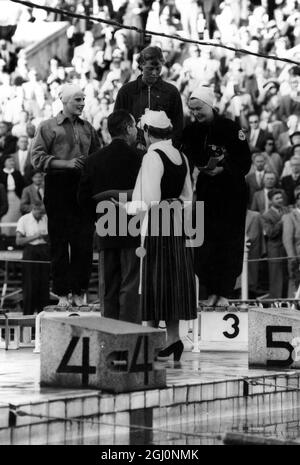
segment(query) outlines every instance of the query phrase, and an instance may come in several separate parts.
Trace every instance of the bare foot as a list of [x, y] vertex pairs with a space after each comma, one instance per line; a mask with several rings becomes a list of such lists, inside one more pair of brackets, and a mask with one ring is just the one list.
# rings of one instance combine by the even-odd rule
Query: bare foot
[[227, 298], [220, 296], [219, 297], [216, 303], [216, 306], [223, 307], [227, 307], [229, 306], [229, 302]]
[[70, 305], [69, 302], [68, 297], [66, 296], [60, 296], [59, 298], [59, 302], [57, 304], [58, 307], [68, 307]]
[[215, 306], [216, 302], [218, 298], [217, 295], [213, 294], [209, 296], [208, 299], [200, 301], [200, 305], [202, 306], [211, 307]]
[[80, 294], [81, 295], [75, 294], [73, 294], [72, 297], [72, 301], [74, 305], [75, 306], [80, 307], [85, 305], [84, 299], [84, 295]]

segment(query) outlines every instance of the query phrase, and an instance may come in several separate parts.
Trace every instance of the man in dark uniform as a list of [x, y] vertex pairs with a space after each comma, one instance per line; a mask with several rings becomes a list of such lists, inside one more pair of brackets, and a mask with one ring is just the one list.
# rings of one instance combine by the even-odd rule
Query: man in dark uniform
[[[114, 196], [118, 199], [118, 193], [133, 190], [141, 162], [141, 157], [132, 146], [136, 141], [137, 130], [134, 117], [124, 110], [118, 110], [108, 116], [108, 129], [113, 141], [107, 146], [98, 151], [88, 159], [81, 178], [78, 195], [79, 203], [83, 209], [90, 212], [91, 217], [95, 222], [96, 216], [96, 206], [99, 201], [105, 201], [105, 205]], [[105, 283], [104, 304], [104, 316], [110, 318], [137, 323], [141, 323], [140, 304], [138, 290], [140, 261], [135, 253], [141, 238], [119, 233], [119, 213], [116, 206], [112, 204], [115, 214], [114, 218], [116, 229], [112, 228], [113, 234], [103, 230], [99, 238], [99, 247], [104, 253], [104, 279]], [[103, 209], [107, 209], [103, 202]], [[126, 213], [123, 220], [127, 220]], [[127, 224], [123, 225], [123, 230], [125, 225], [127, 231]], [[102, 216], [103, 220], [107, 215]]]
[[[183, 127], [183, 116], [182, 101], [179, 92], [175, 86], [164, 81], [160, 76], [162, 70], [162, 66], [165, 62], [161, 49], [156, 46], [149, 46], [142, 50], [137, 61], [142, 74], [137, 79], [122, 86], [119, 91], [115, 103], [114, 110], [124, 109], [130, 112], [134, 117], [137, 123], [139, 122], [146, 109], [157, 111], [161, 110], [165, 112], [170, 119], [174, 128], [173, 139], [175, 145], [179, 143]], [[141, 127], [138, 134], [138, 147], [141, 148], [145, 143]]]
[[245, 179], [251, 165], [251, 157], [249, 147], [244, 133], [236, 123], [229, 119], [219, 116], [213, 108], [214, 95], [212, 89], [207, 87], [199, 87], [192, 94], [189, 100], [189, 107], [197, 120], [185, 128], [183, 135], [183, 151], [187, 156], [194, 170], [198, 175], [196, 183], [196, 195], [198, 201], [204, 201], [204, 244], [195, 250], [195, 270], [199, 278], [199, 284], [205, 287], [208, 298], [205, 305], [212, 306], [228, 306], [228, 298], [233, 291], [236, 279], [242, 270], [247, 194]]

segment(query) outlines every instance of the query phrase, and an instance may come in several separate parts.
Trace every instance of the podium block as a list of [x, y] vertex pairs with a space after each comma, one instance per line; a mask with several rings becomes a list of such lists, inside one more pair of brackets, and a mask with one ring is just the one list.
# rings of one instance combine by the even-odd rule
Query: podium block
[[247, 350], [248, 336], [248, 308], [232, 307], [202, 307], [200, 311], [200, 340], [199, 345], [201, 350]]
[[92, 388], [116, 392], [122, 392], [166, 387], [166, 370], [155, 370], [153, 362], [156, 354], [165, 344], [165, 335], [162, 331], [148, 327], [102, 317], [94, 313], [87, 315], [68, 316], [48, 313], [41, 320], [41, 385], [77, 388]]
[[262, 366], [284, 368], [300, 368], [300, 312], [289, 308], [285, 309], [281, 308], [257, 308], [253, 309], [249, 309], [249, 354], [248, 356], [249, 366]]

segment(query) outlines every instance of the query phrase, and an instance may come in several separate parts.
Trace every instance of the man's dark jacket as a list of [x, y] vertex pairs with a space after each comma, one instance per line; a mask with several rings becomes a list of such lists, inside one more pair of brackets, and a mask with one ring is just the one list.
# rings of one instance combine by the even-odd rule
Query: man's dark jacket
[[[108, 145], [87, 158], [85, 167], [81, 177], [78, 194], [78, 199], [80, 207], [85, 210], [85, 213], [91, 215], [96, 221], [96, 209], [97, 203], [93, 198], [94, 195], [107, 191], [114, 190], [126, 191], [134, 188], [136, 180], [142, 160], [141, 156], [136, 150], [131, 147], [122, 139], [115, 139]], [[137, 247], [140, 241], [140, 237], [105, 237], [99, 237], [99, 249], [110, 248], [120, 248]], [[117, 208], [116, 216], [117, 220], [119, 213]]]
[[4, 146], [0, 148], [0, 168], [4, 167], [4, 162], [7, 156], [12, 154], [16, 152], [17, 150], [17, 143], [18, 139], [14, 136], [8, 134], [5, 138]]
[[8, 202], [6, 190], [4, 185], [0, 183], [0, 218], [1, 220], [2, 216], [6, 214], [8, 210]]
[[280, 183], [281, 187], [285, 192], [287, 196], [287, 204], [292, 206], [295, 202], [295, 196], [294, 191], [296, 187], [300, 186], [300, 175], [295, 181], [292, 176], [293, 175], [287, 175], [282, 178]]
[[[12, 174], [15, 184], [15, 192], [18, 197], [21, 198], [22, 193], [23, 189], [25, 186], [25, 182], [23, 177], [19, 171], [15, 170], [14, 170]], [[1, 172], [0, 170], [0, 181], [4, 186], [7, 193], [7, 188], [8, 174], [6, 173], [2, 170]]]
[[146, 108], [156, 111], [163, 110], [171, 120], [174, 129], [173, 136], [173, 140], [175, 144], [179, 143], [183, 127], [183, 116], [182, 101], [179, 92], [175, 86], [166, 82], [160, 78], [151, 86], [147, 86], [143, 81], [141, 75], [135, 80], [125, 84], [121, 87], [117, 95], [114, 110], [124, 109], [130, 112], [138, 123]]

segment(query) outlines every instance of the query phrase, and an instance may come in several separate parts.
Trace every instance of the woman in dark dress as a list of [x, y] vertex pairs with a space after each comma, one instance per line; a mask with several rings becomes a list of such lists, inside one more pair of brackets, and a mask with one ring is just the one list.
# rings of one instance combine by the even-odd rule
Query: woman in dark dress
[[189, 169], [186, 157], [179, 152], [172, 144], [172, 124], [164, 111], [148, 111], [144, 114], [141, 121], [148, 150], [144, 157], [132, 196], [132, 202], [128, 204], [128, 214], [133, 213], [144, 207], [146, 211], [142, 227], [142, 246], [139, 250], [142, 262], [141, 284], [142, 302], [142, 319], [152, 326], [163, 319], [166, 323], [167, 335], [166, 348], [158, 353], [159, 358], [174, 354], [174, 361], [180, 360], [183, 349], [183, 345], [179, 335], [179, 320], [190, 320], [196, 318], [195, 278], [193, 269], [192, 248], [187, 246], [187, 241], [183, 231], [182, 217], [187, 218], [188, 215], [183, 215], [183, 206], [191, 207], [192, 195], [192, 187]]

